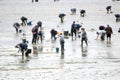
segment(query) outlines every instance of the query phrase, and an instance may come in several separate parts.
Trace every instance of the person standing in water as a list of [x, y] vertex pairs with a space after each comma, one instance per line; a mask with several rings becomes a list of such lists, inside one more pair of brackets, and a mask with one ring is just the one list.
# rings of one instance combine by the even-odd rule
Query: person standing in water
[[107, 26], [105, 29], [107, 37], [107, 42], [111, 42], [111, 34], [113, 34], [113, 32], [112, 28], [108, 25]]
[[88, 47], [88, 43], [87, 34], [84, 28], [81, 28], [82, 32], [81, 30], [81, 47], [83, 47], [83, 43], [85, 40], [85, 42]]

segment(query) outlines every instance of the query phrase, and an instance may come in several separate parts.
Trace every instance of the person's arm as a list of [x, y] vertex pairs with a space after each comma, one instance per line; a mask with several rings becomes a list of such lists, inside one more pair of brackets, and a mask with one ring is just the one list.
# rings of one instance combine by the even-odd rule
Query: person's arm
[[20, 44], [18, 44], [14, 47], [19, 49], [18, 50], [17, 52], [19, 53], [21, 50]]

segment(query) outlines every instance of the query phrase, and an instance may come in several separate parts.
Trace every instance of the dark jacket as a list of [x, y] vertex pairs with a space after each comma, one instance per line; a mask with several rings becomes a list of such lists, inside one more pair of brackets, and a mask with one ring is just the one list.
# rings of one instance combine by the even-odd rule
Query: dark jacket
[[34, 26], [36, 27], [32, 28], [32, 32], [33, 34], [37, 34], [38, 32], [38, 26]]
[[22, 51], [23, 50], [27, 50], [28, 46], [26, 43], [20, 43], [19, 45]]
[[53, 29], [50, 31], [52, 35], [56, 35], [57, 33], [57, 31]]
[[74, 22], [71, 26], [71, 32], [76, 32], [76, 24]]
[[106, 27], [105, 32], [106, 30], [106, 34], [112, 34], [113, 32], [111, 27]]
[[23, 43], [25, 42], [21, 43], [20, 43], [15, 46], [15, 48], [19, 48], [19, 52], [20, 50], [22, 52], [27, 50], [28, 48], [28, 47], [27, 43]]

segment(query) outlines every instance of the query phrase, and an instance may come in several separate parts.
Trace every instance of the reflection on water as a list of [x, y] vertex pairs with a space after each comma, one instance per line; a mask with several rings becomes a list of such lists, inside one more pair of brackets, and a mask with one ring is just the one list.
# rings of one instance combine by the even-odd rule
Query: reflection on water
[[33, 46], [33, 53], [34, 57], [38, 57], [38, 46], [34, 45], [36, 46]]
[[33, 54], [38, 54], [38, 50], [37, 46], [33, 46]]
[[86, 47], [81, 47], [81, 49], [82, 57], [86, 57], [87, 55], [88, 48], [87, 50], [87, 47], [89, 46], [84, 46]]
[[41, 53], [43, 50], [43, 46], [41, 45], [42, 46], [38, 46], [38, 49]]
[[19, 63], [19, 68], [17, 69], [26, 69], [27, 63], [29, 61], [25, 60], [22, 60], [20, 64]]
[[64, 53], [63, 55], [64, 50], [61, 54], [60, 65], [60, 70], [61, 68], [60, 75], [60, 80], [65, 80], [65, 75], [64, 70], [65, 72], [64, 68], [65, 64], [64, 66], [65, 63], [64, 58]]
[[64, 50], [61, 50], [61, 59], [64, 59]]

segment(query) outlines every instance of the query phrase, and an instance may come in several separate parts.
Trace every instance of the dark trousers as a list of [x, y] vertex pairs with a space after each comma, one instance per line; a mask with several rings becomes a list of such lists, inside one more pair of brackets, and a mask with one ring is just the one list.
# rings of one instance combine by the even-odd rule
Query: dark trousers
[[27, 20], [22, 20], [22, 25], [24, 25], [22, 26], [27, 25]]
[[64, 50], [64, 44], [61, 45], [61, 50]]
[[86, 45], [88, 45], [87, 40], [87, 38], [82, 38], [81, 41], [81, 46], [83, 46], [83, 41], [85, 41]]
[[110, 8], [108, 9], [107, 10], [107, 14], [111, 12], [111, 8]]
[[65, 22], [63, 21], [63, 17], [61, 17], [61, 23]]
[[75, 36], [76, 39], [76, 31], [71, 31], [71, 35], [73, 40], [73, 33]]
[[24, 59], [24, 57], [25, 49], [21, 49], [22, 55], [22, 59]]
[[102, 42], [105, 38], [105, 33], [102, 33], [101, 38]]
[[[38, 0], [35, 0], [35, 2], [38, 2]], [[31, 1], [34, 2], [34, 0]]]
[[38, 42], [39, 38], [42, 44], [43, 36], [42, 35], [38, 35], [37, 40]]
[[17, 34], [18, 32], [18, 28], [15, 27], [16, 31]]
[[36, 43], [37, 39], [37, 34], [33, 34], [32, 44], [33, 43], [37, 44]]
[[81, 13], [81, 15], [79, 16], [84, 17], [85, 15], [85, 13]]
[[56, 36], [55, 34], [51, 34], [51, 39], [55, 38], [54, 39], [55, 41], [56, 39], [55, 35]]
[[38, 2], [38, 0], [34, 0], [37, 2]]

